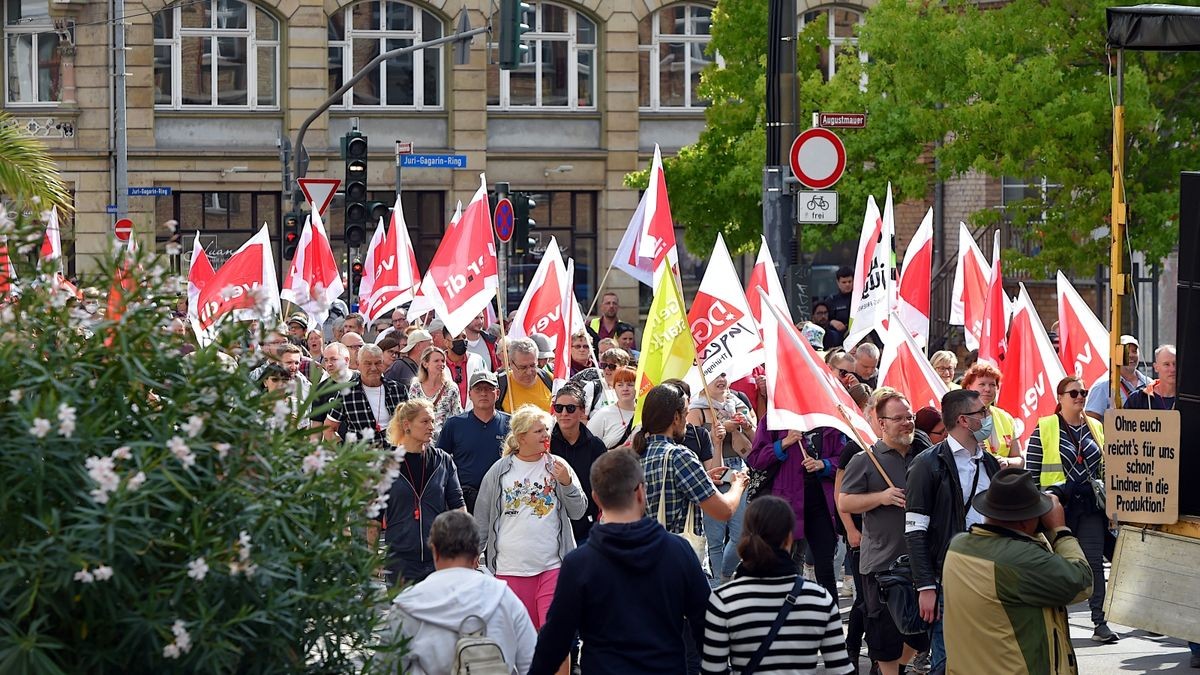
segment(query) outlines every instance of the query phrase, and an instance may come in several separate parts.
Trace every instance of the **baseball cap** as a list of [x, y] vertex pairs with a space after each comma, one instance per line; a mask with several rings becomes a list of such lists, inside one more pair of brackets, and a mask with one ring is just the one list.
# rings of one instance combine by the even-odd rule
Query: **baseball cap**
[[1128, 345], [1132, 345], [1140, 349], [1140, 345], [1138, 341], [1134, 336], [1125, 334], [1127, 335], [1121, 335], [1119, 339], [1119, 344], [1123, 346]]
[[473, 388], [478, 384], [483, 383], [487, 383], [494, 387], [498, 387], [498, 379], [495, 373], [490, 371], [478, 371], [470, 375], [468, 383], [468, 389]]
[[417, 329], [409, 333], [407, 342], [405, 346], [401, 351], [403, 353], [409, 353], [417, 343], [424, 341], [430, 341], [432, 338], [429, 332], [423, 329]]
[[538, 359], [546, 359], [554, 357], [554, 353], [551, 347], [548, 336], [539, 333], [535, 333], [529, 336], [538, 347]]
[[[427, 326], [428, 334], [436, 333], [441, 331], [445, 328], [445, 324], [443, 320], [439, 318], [433, 318]], [[430, 337], [425, 339], [431, 339]], [[411, 343], [411, 336], [410, 341]]]

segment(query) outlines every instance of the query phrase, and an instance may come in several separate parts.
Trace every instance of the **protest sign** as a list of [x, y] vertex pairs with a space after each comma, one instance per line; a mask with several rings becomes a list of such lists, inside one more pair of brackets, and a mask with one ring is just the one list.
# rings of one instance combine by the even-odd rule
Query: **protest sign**
[[1152, 524], [1169, 524], [1178, 521], [1179, 449], [1181, 431], [1179, 412], [1175, 410], [1111, 409], [1105, 413], [1105, 468], [1106, 512], [1119, 521]]

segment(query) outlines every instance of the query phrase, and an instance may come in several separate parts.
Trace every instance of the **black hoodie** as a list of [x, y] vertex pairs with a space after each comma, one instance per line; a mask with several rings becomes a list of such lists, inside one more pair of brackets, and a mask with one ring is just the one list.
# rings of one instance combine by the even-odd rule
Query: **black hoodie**
[[590, 675], [686, 672], [683, 634], [685, 617], [698, 645], [702, 643], [705, 611], [710, 594], [709, 583], [692, 549], [681, 537], [670, 534], [654, 519], [644, 518], [634, 523], [598, 524], [592, 528], [587, 542], [564, 557], [546, 624], [542, 627], [529, 675], [553, 674], [568, 654], [576, 632], [586, 646], [582, 653], [581, 671]]

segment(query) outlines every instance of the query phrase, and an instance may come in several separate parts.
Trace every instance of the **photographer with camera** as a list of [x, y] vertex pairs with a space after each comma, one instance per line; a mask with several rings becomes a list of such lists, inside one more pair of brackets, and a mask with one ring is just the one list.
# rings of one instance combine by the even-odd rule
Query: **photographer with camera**
[[1058, 403], [1055, 414], [1041, 418], [1029, 442], [1026, 465], [1042, 489], [1052, 489], [1063, 505], [1066, 515], [1066, 522], [1075, 533], [1091, 567], [1094, 579], [1093, 591], [1089, 600], [1092, 621], [1095, 627], [1092, 640], [1101, 643], [1114, 643], [1119, 639], [1107, 625], [1104, 614], [1105, 584], [1103, 557], [1108, 525], [1103, 492], [1103, 423], [1085, 415], [1084, 408], [1087, 390], [1080, 378], [1068, 375], [1057, 385]]
[[947, 674], [1008, 675], [1012, 673], [1071, 674], [1079, 671], [1070, 638], [1066, 606], [1086, 598], [1094, 576], [1078, 540], [1067, 526], [1063, 508], [1056, 497], [1040, 492], [1031, 472], [1010, 467], [995, 473], [988, 489], [973, 498], [972, 507], [986, 518], [983, 525], [974, 525], [951, 542], [942, 571], [945, 596], [945, 640], [947, 651]]

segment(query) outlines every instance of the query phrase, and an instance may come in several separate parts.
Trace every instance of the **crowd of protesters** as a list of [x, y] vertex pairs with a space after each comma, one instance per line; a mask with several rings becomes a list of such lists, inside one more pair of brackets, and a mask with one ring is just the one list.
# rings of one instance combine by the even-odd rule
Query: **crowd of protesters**
[[[949, 390], [939, 406], [914, 410], [904, 393], [877, 385], [880, 349], [869, 341], [843, 350], [849, 290], [839, 278], [840, 293], [816, 304], [812, 323], [798, 326], [873, 427], [873, 438], [848, 438], [835, 428], [771, 429], [766, 422], [767, 388], [762, 368], [737, 381], [720, 374], [697, 391], [681, 380], [667, 380], [638, 397], [634, 325], [623, 322], [615, 293], [602, 297], [599, 315], [571, 338], [571, 381], [553, 383], [553, 350], [544, 335], [510, 339], [480, 316], [456, 336], [440, 321], [410, 321], [403, 307], [374, 327], [355, 314], [334, 322], [327, 333], [298, 314], [252, 349], [258, 382], [292, 401], [296, 424], [323, 429], [325, 437], [403, 450], [403, 458], [371, 540], [386, 549], [388, 582], [404, 586], [389, 617], [395, 636], [411, 639], [404, 672], [449, 673], [464, 619], [476, 616], [515, 673], [720, 673], [813, 672], [821, 660], [827, 673], [1076, 673], [1064, 606], [1089, 598], [1096, 643], [1119, 640], [1104, 618], [1104, 564], [1112, 534], [1094, 488], [1102, 473], [1105, 388], [1069, 376], [1056, 384], [1059, 404], [1022, 447], [1012, 414], [996, 406], [1002, 373], [984, 361], [960, 370], [958, 354], [937, 350], [929, 362]], [[1174, 346], [1154, 351], [1155, 381], [1138, 372], [1138, 342], [1124, 335], [1122, 399], [1128, 407], [1173, 408], [1175, 392]], [[838, 598], [852, 599], [844, 622]]]

